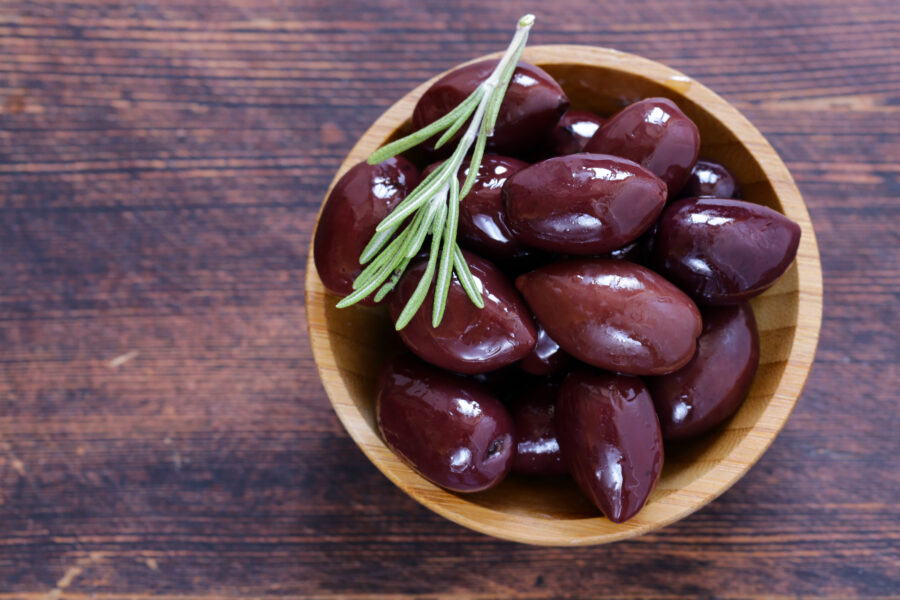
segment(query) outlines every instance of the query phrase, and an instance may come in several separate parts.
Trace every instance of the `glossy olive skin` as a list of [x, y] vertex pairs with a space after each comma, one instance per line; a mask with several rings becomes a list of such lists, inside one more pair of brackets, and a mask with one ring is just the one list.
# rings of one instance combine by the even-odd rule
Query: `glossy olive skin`
[[376, 416], [379, 429], [386, 444], [408, 464], [423, 476], [438, 485], [457, 492], [473, 492], [487, 489], [499, 483], [511, 468], [515, 452], [512, 418], [504, 406], [484, 388], [477, 383], [443, 372], [405, 354], [390, 360], [383, 368], [378, 385], [376, 405]]
[[572, 359], [549, 335], [541, 324], [537, 321], [537, 342], [531, 352], [521, 360], [518, 364], [521, 369], [529, 374], [541, 376], [555, 374], [563, 371], [573, 363]]
[[[506, 221], [503, 204], [502, 191], [503, 186], [509, 177], [520, 170], [527, 167], [528, 163], [514, 158], [491, 154], [485, 154], [473, 187], [460, 202], [457, 239], [461, 246], [468, 248], [479, 254], [500, 260], [524, 256], [528, 252], [528, 248], [517, 240]], [[457, 176], [461, 187], [468, 174], [468, 160], [465, 160]], [[426, 176], [441, 163], [433, 163], [423, 171], [422, 178]]]
[[586, 368], [573, 371], [563, 382], [557, 401], [555, 425], [563, 457], [579, 487], [612, 522], [621, 523], [633, 517], [643, 506], [658, 481], [664, 461], [662, 436], [652, 400], [646, 387], [638, 378], [597, 372]]
[[[502, 273], [491, 263], [471, 253], [463, 251], [473, 277], [479, 281], [485, 306], [481, 310], [473, 304], [454, 275], [451, 281], [444, 317], [438, 327], [432, 327], [433, 283], [424, 302], [407, 326], [398, 332], [404, 344], [423, 360], [446, 369], [466, 374], [481, 373], [498, 369], [522, 359], [534, 348], [537, 340], [537, 331], [529, 311], [519, 295]], [[426, 268], [427, 260], [418, 260], [411, 263], [390, 297], [389, 308], [391, 318], [396, 321], [414, 291]]]
[[740, 184], [734, 174], [723, 165], [710, 160], [700, 159], [696, 163], [680, 193], [681, 197], [702, 197], [741, 198]]
[[699, 435], [717, 426], [733, 414], [741, 404], [752, 382], [759, 363], [759, 339], [753, 311], [746, 302], [736, 306], [702, 309], [703, 331], [697, 342], [697, 352], [690, 362], [677, 371], [658, 377], [650, 377], [645, 379], [655, 404], [664, 438], [668, 440], [683, 439]]
[[600, 128], [585, 148], [585, 152], [611, 154], [632, 160], [642, 165], [661, 178], [668, 185], [668, 198], [675, 198], [687, 180], [699, 154], [700, 136], [696, 126], [672, 101], [665, 98], [649, 98], [631, 104], [611, 117]]
[[563, 461], [556, 435], [554, 420], [556, 400], [560, 383], [547, 380], [534, 382], [529, 381], [512, 406], [511, 411], [514, 424], [516, 447], [516, 455], [513, 461], [512, 471], [528, 475], [547, 476], [562, 475], [568, 473], [568, 468]]
[[657, 270], [702, 305], [711, 306], [734, 305], [759, 294], [772, 285], [786, 270], [794, 259], [799, 243], [801, 231], [798, 224], [770, 208], [740, 200], [709, 198], [689, 198], [670, 203], [660, 217], [653, 245], [653, 261]]
[[[514, 73], [501, 105], [494, 131], [487, 139], [487, 150], [501, 154], [522, 155], [535, 144], [543, 140], [567, 109], [569, 101], [559, 84], [548, 74], [537, 66], [520, 61]], [[473, 92], [478, 85], [488, 78], [497, 64], [498, 60], [485, 60], [455, 69], [437, 81], [425, 92], [416, 105], [412, 119], [413, 130], [417, 130], [435, 121], [449, 112]], [[448, 155], [453, 149], [454, 145], [451, 141], [442, 148]]]
[[[369, 165], [365, 162], [355, 165], [337, 182], [325, 203], [316, 230], [314, 244], [314, 255], [316, 268], [322, 283], [329, 292], [341, 296], [349, 295], [353, 291], [352, 282], [363, 269], [358, 260], [363, 250], [373, 235], [378, 224], [419, 182], [418, 170], [404, 157], [394, 157], [376, 165]], [[361, 302], [372, 305], [371, 297]]]
[[580, 153], [546, 160], [519, 171], [506, 182], [503, 193], [507, 220], [518, 238], [526, 244], [547, 251], [581, 255], [605, 253], [616, 249], [638, 238], [658, 217], [666, 201], [666, 188], [664, 183], [646, 169], [629, 160], [607, 155]]
[[589, 111], [574, 109], [569, 109], [561, 118], [549, 134], [545, 146], [545, 150], [549, 156], [562, 156], [581, 152], [605, 120], [601, 117]]
[[516, 284], [539, 321], [566, 352], [585, 363], [608, 370], [638, 375], [656, 375], [672, 372], [684, 366], [695, 353], [695, 341], [701, 330], [700, 314], [695, 304], [682, 292], [655, 272], [630, 262], [611, 259], [582, 259], [551, 264], [517, 278]]

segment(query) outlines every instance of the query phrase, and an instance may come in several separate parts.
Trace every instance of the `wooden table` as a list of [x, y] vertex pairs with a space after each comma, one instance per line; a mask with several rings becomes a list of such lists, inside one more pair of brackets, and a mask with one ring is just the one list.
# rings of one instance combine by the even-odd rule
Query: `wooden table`
[[[191, 0], [127, 3], [103, 0], [33, 1], [0, 5], [0, 540], [0, 599], [175, 598], [366, 596], [374, 594], [521, 597], [897, 596], [900, 592], [900, 446], [898, 299], [900, 295], [900, 23], [896, 0], [837, 2], [806, 0], [516, 3], [301, 0]], [[320, 386], [305, 335], [303, 296], [304, 265], [315, 214], [334, 171], [354, 141], [383, 109], [420, 81], [462, 60], [505, 47], [517, 16], [529, 10], [539, 14], [531, 42], [609, 45], [665, 62], [720, 92], [755, 122], [786, 160], [804, 193], [817, 231], [825, 272], [825, 315], [818, 358], [797, 411], [763, 460], [727, 494], [699, 513], [656, 534], [607, 547], [549, 550], [498, 542], [449, 523], [415, 504], [379, 474], [343, 432]]]

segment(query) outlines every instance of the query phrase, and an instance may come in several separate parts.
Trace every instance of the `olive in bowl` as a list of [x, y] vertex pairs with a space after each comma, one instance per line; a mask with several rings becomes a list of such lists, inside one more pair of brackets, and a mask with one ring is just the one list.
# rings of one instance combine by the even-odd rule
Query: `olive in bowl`
[[[345, 428], [364, 453], [393, 482], [426, 507], [465, 527], [499, 538], [533, 544], [566, 546], [600, 544], [636, 536], [659, 528], [691, 514], [722, 493], [751, 468], [779, 432], [798, 399], [812, 362], [821, 320], [821, 271], [815, 237], [805, 205], [784, 164], [758, 131], [732, 106], [695, 80], [685, 87], [686, 76], [653, 61], [607, 49], [576, 46], [542, 46], [526, 48], [523, 58], [551, 75], [565, 92], [571, 107], [608, 118], [634, 99], [661, 97], [672, 99], [697, 126], [701, 140], [715, 140], [715, 145], [699, 147], [699, 155], [714, 161], [720, 151], [742, 187], [743, 200], [772, 208], [798, 224], [801, 230], [796, 259], [772, 287], [749, 301], [759, 331], [759, 368], [744, 401], [728, 420], [704, 434], [700, 445], [668, 448], [658, 481], [639, 512], [625, 523], [617, 524], [601, 514], [574, 483], [511, 474], [486, 491], [462, 494], [442, 488], [420, 475], [386, 445], [377, 428], [375, 416], [375, 388], [383, 361], [398, 345], [386, 308], [357, 306], [342, 310], [334, 308], [336, 297], [327, 292], [317, 274], [311, 256], [306, 275], [306, 314], [314, 356], [328, 397]], [[354, 146], [337, 176], [369, 156], [376, 149], [401, 134], [416, 102], [432, 82], [426, 82], [387, 111]]]

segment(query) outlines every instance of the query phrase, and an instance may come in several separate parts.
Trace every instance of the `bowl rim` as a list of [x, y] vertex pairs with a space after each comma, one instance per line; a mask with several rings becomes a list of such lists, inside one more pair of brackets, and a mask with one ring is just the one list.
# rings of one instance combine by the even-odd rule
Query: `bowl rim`
[[[785, 424], [801, 394], [814, 359], [822, 318], [822, 274], [817, 242], [807, 209], [786, 166], [762, 134], [733, 106], [710, 89], [675, 69], [639, 56], [609, 48], [578, 45], [547, 45], [526, 47], [522, 59], [537, 65], [582, 65], [609, 69], [648, 79], [697, 104], [727, 128], [762, 167], [786, 215], [800, 225], [802, 233], [797, 255], [798, 295], [797, 323], [789, 354], [778, 384], [751, 431], [712, 467], [689, 484], [647, 505], [636, 517], [625, 523], [615, 525], [602, 516], [573, 520], [538, 519], [524, 514], [501, 512], [469, 502], [425, 480], [391, 452], [354, 403], [336, 365], [326, 323], [325, 302], [335, 300], [324, 289], [316, 271], [313, 254], [314, 226], [306, 265], [305, 296], [307, 326], [313, 355], [324, 389], [341, 423], [361, 450], [385, 476], [423, 506], [460, 525], [494, 537], [522, 543], [553, 546], [602, 544], [637, 536], [662, 527], [692, 514], [725, 492], [759, 460]], [[348, 169], [369, 156], [401, 124], [409, 118], [417, 100], [432, 83], [460, 64], [422, 83], [385, 111], [358, 140], [336, 173], [324, 198]], [[461, 63], [466, 64], [501, 56], [499, 51]]]

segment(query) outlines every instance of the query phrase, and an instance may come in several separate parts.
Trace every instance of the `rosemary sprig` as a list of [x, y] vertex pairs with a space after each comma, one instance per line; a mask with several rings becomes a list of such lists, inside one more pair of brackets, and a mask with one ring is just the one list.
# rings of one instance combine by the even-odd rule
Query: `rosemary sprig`
[[[456, 240], [460, 199], [471, 190], [480, 168], [488, 135], [493, 131], [505, 93], [524, 48], [535, 17], [529, 13], [520, 19], [511, 43], [491, 75], [452, 111], [424, 128], [380, 148], [369, 157], [368, 164], [376, 164], [401, 153], [443, 132], [435, 147], [442, 147], [468, 122], [468, 126], [451, 156], [427, 177], [378, 224], [376, 232], [360, 256], [360, 263], [366, 266], [353, 283], [354, 292], [340, 301], [336, 307], [342, 308], [352, 305], [375, 292], [376, 301], [383, 299], [397, 283], [413, 257], [419, 252], [427, 236], [431, 235], [429, 258], [424, 274], [395, 323], [397, 331], [406, 326], [423, 303], [434, 279], [437, 274], [432, 315], [432, 327], [438, 327], [445, 311], [451, 278], [454, 273], [470, 299], [479, 309], [484, 306], [480, 288], [471, 273]], [[474, 143], [467, 177], [460, 188], [457, 172]]]

